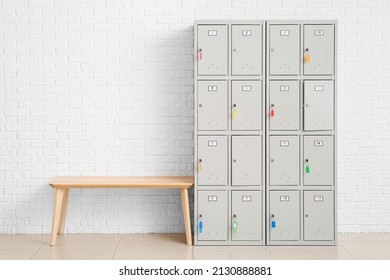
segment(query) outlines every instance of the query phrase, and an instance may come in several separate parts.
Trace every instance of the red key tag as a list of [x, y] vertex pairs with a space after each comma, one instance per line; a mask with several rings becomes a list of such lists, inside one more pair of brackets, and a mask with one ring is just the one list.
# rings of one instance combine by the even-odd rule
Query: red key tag
[[199, 58], [201, 61], [202, 59], [202, 49], [200, 49]]
[[272, 109], [271, 112], [271, 117], [274, 117], [275, 115], [274, 109]]

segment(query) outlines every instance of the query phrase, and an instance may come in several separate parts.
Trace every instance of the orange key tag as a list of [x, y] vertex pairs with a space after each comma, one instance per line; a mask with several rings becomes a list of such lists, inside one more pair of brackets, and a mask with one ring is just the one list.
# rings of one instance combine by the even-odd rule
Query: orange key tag
[[311, 58], [309, 54], [306, 54], [305, 59], [306, 64], [308, 61], [309, 63]]

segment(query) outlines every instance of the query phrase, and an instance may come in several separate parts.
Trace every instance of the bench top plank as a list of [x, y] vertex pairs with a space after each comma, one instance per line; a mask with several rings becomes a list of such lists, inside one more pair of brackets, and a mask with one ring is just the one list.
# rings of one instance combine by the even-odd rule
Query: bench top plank
[[63, 189], [70, 188], [179, 188], [184, 189], [191, 188], [194, 183], [194, 178], [190, 176], [58, 176], [49, 183], [54, 188], [59, 188]]

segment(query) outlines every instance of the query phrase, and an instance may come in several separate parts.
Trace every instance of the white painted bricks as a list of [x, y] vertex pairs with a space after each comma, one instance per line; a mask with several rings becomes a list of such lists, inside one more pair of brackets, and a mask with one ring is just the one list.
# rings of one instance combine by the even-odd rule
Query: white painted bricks
[[[339, 28], [338, 87], [338, 148], [339, 232], [390, 232], [390, 97], [390, 5], [388, 1], [377, 0], [291, 1], [274, 0], [264, 1], [147, 0], [129, 1], [72, 0], [66, 1], [2, 0], [0, 8], [0, 233], [46, 233], [50, 231], [53, 202], [53, 191], [47, 184], [55, 175], [193, 175], [193, 20], [199, 19], [338, 19]], [[66, 231], [71, 232], [184, 232], [179, 194], [172, 190], [75, 190], [71, 191]]]

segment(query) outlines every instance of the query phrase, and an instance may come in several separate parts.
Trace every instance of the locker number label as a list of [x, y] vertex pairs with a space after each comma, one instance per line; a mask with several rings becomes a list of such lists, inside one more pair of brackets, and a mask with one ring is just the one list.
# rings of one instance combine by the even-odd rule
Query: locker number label
[[314, 196], [314, 201], [317, 202], [323, 202], [324, 198], [323, 196]]
[[208, 30], [208, 36], [217, 36], [217, 30]]
[[217, 200], [217, 196], [208, 196], [208, 201], [211, 202], [216, 202]]
[[217, 146], [217, 141], [213, 140], [209, 141], [208, 142], [208, 146]]
[[289, 30], [280, 30], [280, 36], [289, 36]]
[[217, 91], [217, 86], [215, 85], [212, 85], [208, 86], [208, 91]]
[[315, 140], [314, 142], [314, 146], [321, 147], [323, 146], [323, 141], [321, 140]]
[[242, 201], [245, 202], [251, 202], [251, 196], [242, 196]]
[[324, 30], [314, 30], [314, 35], [317, 36], [323, 36], [324, 34]]
[[242, 91], [251, 91], [251, 86], [249, 85], [246, 85], [242, 86]]
[[280, 87], [280, 91], [289, 91], [289, 86], [287, 85], [281, 85]]
[[242, 30], [242, 36], [251, 36], [251, 30]]
[[316, 85], [315, 87], [315, 91], [324, 91], [324, 86], [322, 85]]
[[285, 146], [283, 147], [289, 146], [289, 141], [283, 140], [281, 141], [280, 142], [280, 146]]
[[280, 196], [280, 201], [283, 202], [288, 202], [289, 200], [289, 196]]

